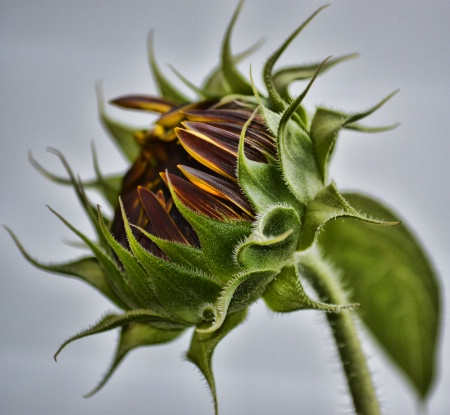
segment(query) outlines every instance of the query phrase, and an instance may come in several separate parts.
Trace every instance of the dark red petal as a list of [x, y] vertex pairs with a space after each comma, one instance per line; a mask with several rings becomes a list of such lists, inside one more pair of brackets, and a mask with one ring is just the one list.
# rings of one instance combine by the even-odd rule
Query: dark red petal
[[171, 241], [185, 244], [189, 244], [187, 240], [167, 212], [156, 195], [152, 192], [140, 186], [138, 190], [139, 197], [143, 207], [152, 226], [154, 235], [160, 238]]
[[[185, 122], [182, 124], [190, 130], [201, 134], [210, 138], [215, 143], [222, 146], [237, 157], [241, 131], [242, 127], [238, 126], [237, 130], [233, 131], [209, 123], [195, 122]], [[249, 139], [250, 136], [246, 134], [245, 149], [246, 156], [252, 160], [262, 162], [267, 162], [264, 152], [258, 144]]]
[[233, 180], [236, 180], [237, 149], [235, 150], [227, 143], [221, 142], [214, 137], [209, 137], [205, 135], [179, 128], [178, 127], [175, 131], [181, 143], [188, 153], [199, 162], [212, 170]]
[[142, 95], [126, 95], [110, 101], [110, 103], [124, 108], [144, 110], [156, 112], [163, 113], [167, 112], [173, 109], [175, 105], [171, 102], [161, 98], [157, 97]]
[[187, 166], [179, 165], [178, 167], [183, 173], [193, 184], [202, 189], [215, 196], [223, 198], [233, 203], [245, 212], [252, 218], [254, 214], [251, 205], [249, 204], [239, 188], [236, 184]]
[[171, 183], [173, 190], [182, 203], [188, 208], [206, 216], [216, 219], [222, 220], [226, 217], [232, 219], [242, 219], [244, 218], [227, 205], [201, 189], [182, 178], [172, 174], [165, 173], [161, 173], [161, 176], [167, 184]]
[[[228, 122], [241, 125], [245, 124], [252, 114], [253, 111], [245, 110], [212, 109], [208, 110], [189, 109], [184, 111], [187, 119], [191, 121], [210, 122]], [[260, 128], [266, 129], [264, 121], [262, 117], [257, 114], [248, 128], [252, 128], [252, 124]]]

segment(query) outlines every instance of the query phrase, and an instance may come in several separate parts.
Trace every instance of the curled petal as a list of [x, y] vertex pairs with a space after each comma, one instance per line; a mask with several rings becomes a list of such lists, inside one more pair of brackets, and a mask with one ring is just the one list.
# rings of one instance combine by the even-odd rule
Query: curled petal
[[170, 180], [170, 186], [183, 204], [190, 209], [209, 217], [221, 220], [225, 218], [234, 219], [244, 219], [230, 207], [226, 204], [215, 198], [211, 195], [195, 186], [189, 182], [175, 175], [166, 173], [161, 173], [161, 176], [168, 185]]

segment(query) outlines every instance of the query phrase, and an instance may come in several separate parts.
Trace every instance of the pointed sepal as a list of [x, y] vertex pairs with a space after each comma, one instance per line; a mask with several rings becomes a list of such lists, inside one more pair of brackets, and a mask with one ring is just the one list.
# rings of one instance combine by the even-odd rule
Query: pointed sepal
[[199, 333], [198, 331], [194, 332], [191, 342], [189, 350], [187, 354], [187, 359], [196, 365], [200, 369], [208, 384], [213, 399], [215, 415], [218, 415], [218, 404], [216, 387], [212, 367], [212, 359], [214, 351], [219, 342], [230, 332], [245, 320], [246, 314], [246, 309], [229, 315], [222, 326], [217, 330], [211, 333]]
[[241, 134], [238, 152], [237, 172], [238, 182], [241, 188], [255, 208], [257, 212], [262, 212], [270, 206], [276, 204], [281, 200], [285, 203], [297, 207], [301, 212], [302, 208], [301, 205], [287, 187], [280, 171], [274, 164], [254, 161], [247, 158], [244, 151], [244, 145], [247, 128], [253, 118], [252, 116], [246, 123], [243, 128]]
[[[322, 64], [322, 62], [312, 64], [296, 66], [286, 67], [278, 70], [273, 73], [273, 85], [285, 102], [290, 102], [291, 98], [289, 94], [289, 87], [294, 81], [311, 79], [317, 72], [317, 71]], [[359, 55], [355, 53], [333, 58], [328, 60], [326, 64], [322, 66], [321, 74], [330, 69], [339, 63], [356, 57]]]
[[100, 120], [105, 129], [114, 140], [115, 143], [124, 155], [129, 161], [134, 162], [138, 155], [139, 155], [140, 149], [135, 139], [135, 132], [137, 128], [128, 126], [121, 123], [108, 115], [106, 111], [103, 94], [100, 83], [97, 83], [97, 103]]
[[284, 266], [285, 262], [290, 260], [297, 247], [300, 235], [301, 225], [297, 212], [291, 207], [287, 205], [275, 205], [270, 207], [262, 214], [257, 219], [252, 233], [249, 238], [238, 246], [236, 250], [236, 261], [244, 270], [273, 269], [280, 269]]
[[174, 189], [170, 180], [168, 182], [174, 202], [181, 213], [193, 227], [200, 241], [204, 259], [212, 273], [216, 278], [225, 283], [240, 269], [234, 260], [234, 251], [236, 246], [250, 235], [251, 230], [251, 226], [250, 222], [239, 220], [221, 220], [208, 217], [189, 208], [181, 201]]
[[221, 53], [222, 61], [221, 69], [228, 84], [232, 92], [236, 94], [248, 95], [252, 95], [252, 88], [248, 81], [244, 78], [237, 68], [235, 59], [233, 57], [231, 51], [231, 34], [243, 4], [243, 1], [241, 0], [238, 5], [234, 13], [226, 31]]
[[190, 100], [182, 94], [178, 89], [173, 86], [163, 74], [159, 68], [157, 64], [154, 52], [153, 41], [154, 34], [153, 31], [149, 31], [147, 46], [148, 50], [148, 58], [150, 67], [154, 80], [159, 91], [161, 96], [165, 99], [177, 104], [184, 104]]
[[139, 347], [156, 345], [159, 344], [167, 343], [175, 339], [183, 333], [183, 329], [162, 329], [143, 323], [133, 322], [122, 326], [121, 330], [119, 342], [112, 361], [106, 373], [96, 387], [83, 397], [87, 398], [92, 396], [96, 393], [103, 387], [112, 376], [120, 364], [129, 352]]
[[[368, 110], [354, 114], [348, 114], [325, 108], [318, 108], [311, 123], [310, 133], [312, 141], [314, 145], [314, 150], [317, 161], [324, 183], [328, 181], [328, 167], [339, 132], [343, 128], [348, 128], [360, 131], [366, 131], [363, 127], [359, 126], [357, 122], [373, 113], [383, 105], [399, 91], [395, 91]], [[396, 126], [390, 126], [378, 130], [380, 131], [393, 128]], [[366, 129], [368, 131], [375, 131], [372, 129]]]
[[288, 38], [269, 58], [266, 62], [264, 66], [263, 73], [263, 77], [267, 90], [269, 94], [269, 99], [272, 107], [279, 111], [284, 110], [287, 104], [279, 93], [274, 84], [274, 80], [272, 72], [275, 64], [289, 45], [306, 26], [315, 16], [325, 8], [329, 5], [325, 5], [316, 10], [313, 14], [292, 33]]
[[131, 227], [126, 217], [122, 203], [121, 208], [125, 227], [125, 231], [133, 254], [146, 271], [149, 277], [148, 282], [153, 288], [160, 303], [167, 312], [188, 324], [198, 324], [204, 317], [200, 309], [205, 302], [213, 302], [219, 295], [221, 288], [215, 278], [197, 269], [184, 267], [155, 256], [143, 248], [136, 239], [132, 232]]
[[350, 205], [350, 204], [338, 191], [334, 183], [331, 183], [317, 194], [313, 201], [307, 207], [301, 234], [299, 248], [301, 250], [305, 250], [314, 244], [323, 228], [328, 221], [341, 217], [351, 218], [368, 223], [387, 226], [399, 224], [397, 222], [387, 221], [373, 218], [365, 213], [359, 211]]
[[13, 239], [16, 245], [26, 260], [31, 264], [40, 269], [54, 273], [76, 277], [84, 281], [98, 290], [110, 300], [122, 309], [129, 309], [128, 305], [123, 302], [115, 293], [111, 288], [97, 258], [93, 257], [85, 257], [72, 261], [61, 263], [46, 264], [39, 261], [32, 257], [25, 249], [11, 229], [5, 226], [5, 228]]
[[301, 278], [305, 278], [306, 270], [301, 264], [301, 260], [297, 260], [295, 263], [286, 265], [276, 277], [268, 286], [263, 296], [266, 305], [274, 312], [287, 313], [300, 310], [309, 309], [319, 310], [327, 312], [339, 312], [344, 309], [355, 308], [357, 304], [338, 305], [325, 303], [314, 299], [305, 291]]

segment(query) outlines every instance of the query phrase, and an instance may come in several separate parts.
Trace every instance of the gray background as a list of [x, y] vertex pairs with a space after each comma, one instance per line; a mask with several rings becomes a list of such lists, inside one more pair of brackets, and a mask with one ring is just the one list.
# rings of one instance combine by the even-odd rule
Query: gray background
[[[95, 140], [104, 172], [120, 171], [125, 165], [97, 121], [94, 81], [102, 79], [107, 99], [130, 92], [155, 93], [147, 66], [145, 45], [148, 29], [156, 28], [156, 51], [160, 64], [170, 63], [197, 84], [217, 60], [222, 35], [237, 2], [209, 1], [4, 1], [0, 2], [0, 27], [1, 223], [11, 226], [33, 255], [47, 261], [69, 259], [81, 254], [77, 249], [60, 243], [75, 238], [44, 206], [48, 204], [91, 235], [71, 190], [47, 182], [27, 162], [27, 151], [55, 172], [63, 172], [55, 157], [44, 151], [49, 146], [62, 150], [76, 171], [86, 178], [92, 174], [90, 143]], [[343, 134], [331, 171], [340, 188], [362, 189], [386, 201], [404, 216], [425, 244], [440, 275], [444, 298], [449, 292], [449, 163], [449, 75], [450, 4], [447, 0], [421, 1], [336, 1], [313, 22], [289, 49], [282, 63], [309, 62], [358, 50], [360, 59], [343, 64], [317, 81], [306, 100], [309, 109], [323, 103], [349, 111], [365, 109], [398, 87], [402, 92], [366, 122], [372, 125], [402, 122], [398, 130], [378, 135]], [[0, 232], [1, 253], [0, 306], [0, 414], [209, 414], [213, 410], [204, 382], [194, 367], [181, 359], [190, 342], [188, 334], [169, 346], [142, 349], [132, 353], [101, 393], [86, 401], [81, 396], [96, 384], [109, 363], [116, 341], [114, 332], [82, 340], [66, 348], [56, 365], [51, 356], [62, 341], [114, 308], [92, 289], [77, 281], [43, 273], [26, 264], [5, 232]], [[225, 340], [215, 353], [215, 369], [222, 414], [331, 414], [351, 412], [345, 384], [327, 327], [320, 313], [304, 312], [282, 317], [272, 316], [260, 302], [252, 307], [248, 321]], [[241, 67], [246, 74], [251, 60], [255, 79], [266, 57], [322, 2], [247, 0], [233, 38], [233, 50], [241, 50], [262, 36], [267, 40], [263, 48]], [[385, 413], [414, 413], [418, 405], [408, 387], [367, 337], [365, 345]], [[450, 387], [449, 322], [444, 315], [440, 352], [439, 380], [429, 400], [429, 414], [446, 414], [450, 409], [448, 394]], [[123, 118], [144, 126], [148, 119], [121, 112]]]

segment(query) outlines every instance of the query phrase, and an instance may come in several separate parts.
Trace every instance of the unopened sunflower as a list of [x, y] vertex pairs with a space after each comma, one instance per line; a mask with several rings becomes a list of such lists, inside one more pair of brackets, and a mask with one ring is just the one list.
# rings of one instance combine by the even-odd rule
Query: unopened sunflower
[[[125, 95], [111, 101], [114, 106], [158, 114], [156, 119], [149, 129], [134, 131], [109, 117], [100, 98], [101, 120], [132, 165], [125, 175], [105, 177], [100, 173], [95, 158], [96, 180], [82, 182], [77, 178], [62, 155], [55, 151], [65, 166], [70, 179], [55, 177], [31, 159], [36, 168], [53, 180], [72, 185], [97, 234], [95, 242], [89, 239], [59, 214], [55, 213], [90, 249], [90, 255], [69, 263], [46, 265], [35, 260], [17, 243], [27, 259], [40, 268], [81, 278], [110, 299], [123, 312], [104, 316], [99, 322], [64, 342], [56, 354], [71, 341], [120, 327], [120, 341], [110, 370], [92, 394], [102, 387], [128, 352], [137, 347], [169, 342], [194, 327], [188, 358], [203, 372], [212, 393], [216, 412], [218, 407], [212, 368], [212, 354], [219, 341], [244, 320], [249, 306], [261, 297], [272, 311], [284, 314], [305, 308], [326, 311], [339, 348], [357, 413], [377, 413], [378, 407], [361, 349], [356, 339], [350, 310], [361, 304], [364, 308], [363, 321], [422, 396], [426, 395], [433, 376], [433, 358], [437, 328], [439, 302], [432, 270], [417, 243], [397, 217], [372, 198], [356, 194], [341, 194], [327, 172], [339, 131], [346, 129], [373, 132], [387, 129], [362, 127], [359, 122], [386, 102], [392, 94], [367, 111], [349, 114], [321, 107], [309, 116], [302, 103], [315, 77], [353, 54], [315, 64], [275, 69], [276, 62], [289, 44], [321, 9], [308, 18], [267, 61], [263, 67], [264, 92], [239, 73], [236, 64], [249, 53], [233, 55], [230, 50], [230, 36], [239, 11], [239, 6], [226, 32], [219, 64], [202, 86], [193, 88], [199, 97], [189, 100], [166, 80], [158, 68], [150, 46], [151, 67], [160, 95]], [[384, 324], [403, 325], [394, 301], [415, 303], [411, 310], [415, 317], [426, 310], [427, 323], [416, 328], [424, 340], [418, 352], [411, 343], [411, 326], [399, 333], [386, 333]], [[100, 191], [113, 208], [114, 216], [106, 219], [100, 208], [88, 200], [84, 189], [92, 187]], [[289, 94], [291, 82], [309, 80], [303, 93], [293, 99]], [[420, 284], [425, 295], [417, 296], [406, 289]], [[303, 289], [306, 280], [318, 294], [313, 298]], [[343, 294], [341, 283], [350, 290], [349, 299]]]

